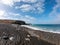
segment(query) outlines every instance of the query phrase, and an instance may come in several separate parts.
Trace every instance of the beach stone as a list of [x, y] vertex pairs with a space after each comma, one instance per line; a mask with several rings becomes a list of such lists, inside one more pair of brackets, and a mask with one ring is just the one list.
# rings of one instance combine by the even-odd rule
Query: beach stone
[[30, 41], [30, 39], [29, 38], [25, 38], [25, 40]]
[[4, 40], [8, 40], [10, 38], [8, 36], [4, 36], [2, 37]]
[[18, 42], [20, 42], [20, 37], [19, 33], [16, 29], [16, 27], [15, 27], [10, 24], [0, 24], [0, 45], [17, 45]]
[[30, 35], [27, 35], [27, 37], [30, 37]]
[[15, 37], [12, 37], [8, 38], [12, 41], [14, 38]]
[[[0, 45], [55, 45], [48, 42], [44, 41], [40, 39], [39, 41], [37, 37], [34, 33], [31, 33], [35, 35], [33, 36], [28, 32], [26, 30], [30, 30], [28, 29], [24, 30], [26, 29], [25, 28], [21, 28], [20, 25], [18, 25], [16, 26], [16, 24], [11, 25], [13, 24], [0, 24]], [[15, 26], [14, 26], [14, 25], [15, 25]]]

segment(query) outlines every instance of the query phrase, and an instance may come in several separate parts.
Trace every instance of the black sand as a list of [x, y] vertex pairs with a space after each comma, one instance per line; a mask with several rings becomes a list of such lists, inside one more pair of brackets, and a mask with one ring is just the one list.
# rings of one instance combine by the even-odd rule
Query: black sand
[[[12, 24], [0, 24], [0, 45], [55, 45], [55, 44], [52, 44], [48, 42], [37, 38], [36, 36], [31, 36], [31, 34], [30, 35], [28, 31], [26, 31], [20, 27], [19, 25], [12, 25]], [[13, 38], [12, 37], [13, 37]], [[12, 39], [11, 39], [12, 38]]]

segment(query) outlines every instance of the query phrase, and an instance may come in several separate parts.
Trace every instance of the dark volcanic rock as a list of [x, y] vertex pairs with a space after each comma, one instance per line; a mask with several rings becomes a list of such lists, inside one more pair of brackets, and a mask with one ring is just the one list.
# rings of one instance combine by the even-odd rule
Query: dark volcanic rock
[[27, 24], [23, 21], [18, 21], [18, 20], [12, 23], [14, 24], [25, 25]]
[[19, 33], [16, 29], [16, 28], [9, 24], [0, 24], [0, 45], [13, 45], [18, 44], [16, 43], [20, 41], [20, 37]]
[[25, 25], [30, 25], [25, 22], [26, 21], [18, 20], [0, 20], [0, 23], [10, 24], [14, 24]]
[[38, 41], [37, 37], [31, 36], [28, 32], [24, 30], [19, 27], [19, 30], [17, 30], [17, 26], [19, 25], [6, 24], [0, 24], [0, 45], [55, 45], [48, 42], [44, 41], [40, 39]]

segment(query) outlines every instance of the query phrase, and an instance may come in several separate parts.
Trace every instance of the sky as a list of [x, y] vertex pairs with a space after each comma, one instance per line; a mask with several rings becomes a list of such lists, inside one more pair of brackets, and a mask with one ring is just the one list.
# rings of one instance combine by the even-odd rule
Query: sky
[[26, 23], [39, 24], [60, 24], [60, 0], [0, 0], [0, 19], [4, 19], [17, 20], [22, 20], [26, 22]]

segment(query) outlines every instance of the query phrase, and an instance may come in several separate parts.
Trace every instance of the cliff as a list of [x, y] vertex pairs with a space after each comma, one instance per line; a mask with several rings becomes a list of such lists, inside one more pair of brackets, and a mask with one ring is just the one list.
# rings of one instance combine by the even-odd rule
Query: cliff
[[26, 25], [28, 24], [24, 21], [18, 20], [0, 20], [0, 23], [11, 24], [17, 24], [22, 25]]

